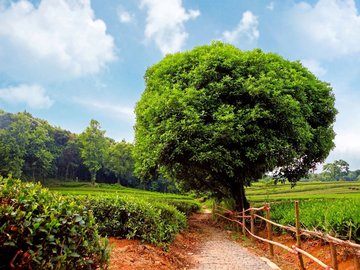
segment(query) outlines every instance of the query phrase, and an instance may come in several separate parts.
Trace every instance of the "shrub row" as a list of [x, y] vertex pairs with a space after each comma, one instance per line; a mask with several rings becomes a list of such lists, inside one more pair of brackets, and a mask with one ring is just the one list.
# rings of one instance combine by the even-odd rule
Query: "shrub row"
[[40, 184], [26, 183], [9, 178], [0, 178], [0, 269], [93, 269], [106, 267], [109, 259], [109, 252], [107, 240], [100, 238], [92, 212], [70, 197], [65, 198], [42, 188]]
[[[314, 230], [320, 230], [329, 233], [333, 233], [338, 237], [344, 239], [351, 239], [360, 242], [360, 199], [318, 199], [314, 200], [306, 200], [300, 201], [300, 220], [303, 227]], [[282, 224], [286, 224], [295, 225], [295, 219], [294, 202], [286, 201], [274, 204], [271, 207], [271, 214], [272, 220]]]
[[158, 200], [160, 201], [168, 204], [175, 207], [177, 210], [183, 213], [187, 216], [200, 210], [201, 208], [199, 203], [195, 201], [191, 200]]
[[[74, 183], [73, 189], [65, 188], [52, 188], [52, 190], [59, 192], [65, 195], [80, 196], [95, 196], [97, 197], [105, 195], [108, 197], [112, 196], [116, 197], [117, 196], [128, 198], [130, 197], [142, 200], [148, 201], [151, 203], [156, 202], [165, 203], [173, 206], [181, 212], [187, 215], [200, 210], [200, 204], [190, 197], [179, 195], [167, 194], [154, 192], [144, 191], [140, 190], [136, 192], [136, 190], [122, 187], [118, 185], [100, 184], [102, 188], [93, 188], [89, 187], [85, 188], [83, 186], [79, 188], [75, 185], [79, 183]], [[63, 184], [67, 187], [70, 187], [66, 184]]]
[[186, 218], [184, 214], [180, 212], [172, 206], [165, 204], [156, 202], [152, 203], [137, 198], [114, 196], [109, 197], [91, 198], [79, 198], [82, 202], [86, 204], [88, 208], [92, 210], [99, 227], [99, 232], [104, 235], [132, 239], [140, 239], [152, 243], [171, 242], [179, 231], [186, 227]]

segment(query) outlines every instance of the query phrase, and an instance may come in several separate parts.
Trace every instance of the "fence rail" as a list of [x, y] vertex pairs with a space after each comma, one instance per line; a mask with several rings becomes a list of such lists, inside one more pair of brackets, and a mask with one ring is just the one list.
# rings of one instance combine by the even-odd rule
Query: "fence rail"
[[[298, 257], [299, 267], [301, 270], [305, 270], [305, 268], [302, 256], [303, 255], [315, 262], [326, 270], [338, 270], [336, 246], [341, 246], [351, 249], [354, 255], [354, 266], [356, 270], [360, 270], [360, 245], [349, 241], [345, 241], [334, 237], [326, 233], [316, 231], [312, 231], [300, 228], [299, 205], [298, 201], [295, 201], [296, 227], [277, 223], [271, 220], [270, 215], [270, 205], [267, 204], [259, 208], [251, 208], [238, 212], [232, 211], [218, 205], [214, 205], [213, 210], [213, 215], [217, 216], [226, 220], [237, 224], [237, 226], [242, 226], [242, 232], [244, 235], [249, 234], [253, 240], [256, 239], [265, 242], [269, 244], [269, 251], [271, 256], [274, 256], [273, 246], [276, 246], [286, 250]], [[310, 254], [301, 248], [300, 236], [302, 235], [319, 238], [330, 244], [332, 266], [327, 265], [319, 259]], [[296, 234], [297, 241], [296, 245], [290, 247], [272, 240], [272, 226], [276, 226], [282, 229], [292, 232]], [[266, 222], [267, 239], [259, 236], [255, 234], [255, 217]], [[260, 211], [266, 211], [266, 218], [254, 213]], [[250, 231], [246, 225], [246, 220], [250, 218]], [[250, 215], [245, 213], [250, 212]]]

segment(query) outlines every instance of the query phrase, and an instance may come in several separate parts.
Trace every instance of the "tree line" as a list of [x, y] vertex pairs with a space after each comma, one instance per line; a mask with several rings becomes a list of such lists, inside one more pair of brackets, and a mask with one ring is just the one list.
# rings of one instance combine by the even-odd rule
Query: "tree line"
[[323, 165], [323, 171], [320, 173], [309, 174], [308, 180], [332, 181], [360, 181], [360, 169], [359, 169], [352, 171], [349, 168], [349, 164], [346, 160], [339, 159], [331, 163], [327, 163]]
[[178, 191], [174, 184], [160, 177], [152, 182], [141, 182], [134, 174], [133, 144], [123, 140], [119, 142], [105, 136], [105, 130], [102, 130], [99, 121], [91, 120], [89, 126], [80, 134], [76, 134], [58, 127], [53, 126], [43, 119], [35, 118], [29, 112], [10, 113], [0, 110], [0, 175], [5, 177], [11, 175], [16, 178], [43, 182], [47, 179], [82, 181], [113, 183], [118, 183], [124, 186], [142, 188], [158, 191], [168, 191], [173, 192]]

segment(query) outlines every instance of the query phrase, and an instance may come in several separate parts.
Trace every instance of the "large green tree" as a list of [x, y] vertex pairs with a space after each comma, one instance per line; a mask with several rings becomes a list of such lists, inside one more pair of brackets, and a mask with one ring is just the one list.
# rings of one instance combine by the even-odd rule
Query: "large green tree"
[[78, 140], [80, 144], [80, 154], [84, 164], [88, 169], [91, 175], [91, 181], [93, 185], [96, 180], [96, 174], [101, 168], [103, 164], [104, 160], [105, 151], [108, 144], [108, 142], [105, 137], [105, 131], [101, 130], [100, 123], [95, 120], [91, 120], [89, 125], [84, 132], [83, 132], [78, 136]]
[[266, 172], [271, 172], [284, 179], [295, 182], [318, 163], [323, 161], [333, 147], [334, 132], [333, 128], [336, 112], [332, 90], [328, 84], [319, 80], [299, 62], [292, 62], [272, 53], [265, 53], [258, 49], [246, 52], [240, 50], [233, 46], [214, 41], [211, 45], [197, 47], [190, 51], [166, 56], [163, 60], [148, 69], [145, 75], [146, 88], [136, 108], [135, 142], [136, 174], [143, 179], [152, 179], [159, 173], [180, 183], [184, 188], [210, 191], [219, 198], [229, 197], [234, 198], [239, 209], [247, 206], [244, 187], [257, 180]]

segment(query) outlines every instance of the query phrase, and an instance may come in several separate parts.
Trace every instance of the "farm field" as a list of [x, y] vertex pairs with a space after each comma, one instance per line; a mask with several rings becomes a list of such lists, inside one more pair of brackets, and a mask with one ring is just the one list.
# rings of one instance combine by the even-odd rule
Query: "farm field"
[[[337, 182], [300, 182], [292, 188], [290, 183], [281, 184], [281, 183], [275, 185], [270, 182], [258, 182], [247, 188], [246, 193], [247, 197], [251, 203], [260, 204], [264, 202], [268, 202], [272, 203], [272, 214], [274, 221], [284, 224], [295, 225], [295, 219], [293, 203], [294, 200], [301, 200], [302, 223], [306, 228], [320, 230], [326, 232], [332, 232], [341, 238], [359, 241], [360, 214], [357, 210], [360, 206], [360, 182], [348, 182], [341, 181]], [[50, 187], [50, 191], [55, 191], [64, 195], [96, 197], [118, 197], [126, 199], [136, 199], [147, 201], [151, 203], [156, 202], [160, 202], [169, 204], [181, 209], [181, 207], [194, 205], [194, 208], [188, 207], [183, 209], [183, 213], [188, 208], [190, 212], [194, 211], [198, 204], [192, 196], [188, 196], [172, 194], [167, 194], [123, 187], [118, 185], [98, 184], [95, 188], [87, 183], [71, 182], [66, 182], [58, 186]]]
[[360, 198], [360, 182], [357, 181], [353, 182], [337, 181], [339, 182], [299, 182], [292, 188], [290, 183], [284, 183], [286, 184], [279, 183], [275, 185], [269, 182], [267, 183], [262, 182], [254, 183], [246, 189], [246, 197], [252, 202], [259, 202], [283, 200], [306, 199], [325, 199]]
[[200, 209], [200, 205], [192, 196], [186, 195], [181, 195], [169, 193], [163, 193], [132, 188], [124, 187], [117, 184], [97, 184], [94, 186], [87, 182], [60, 182], [48, 187], [50, 191], [58, 193], [64, 196], [78, 197], [82, 198], [95, 199], [99, 198], [113, 200], [121, 200], [125, 203], [126, 202], [140, 203], [144, 202], [150, 205], [163, 204], [174, 207], [181, 212], [187, 215]]
[[[277, 184], [261, 182], [254, 183], [249, 187], [246, 188], [246, 195], [250, 202], [262, 202], [283, 200], [306, 199], [355, 199], [360, 198], [360, 182], [356, 181], [353, 182], [339, 181], [337, 182], [298, 182], [293, 188], [289, 182], [284, 184], [280, 183]], [[175, 200], [186, 200], [195, 202], [194, 197], [190, 195], [181, 195], [169, 193], [163, 193], [125, 187], [115, 184], [98, 184], [94, 187], [87, 182], [62, 182], [57, 184], [48, 186], [49, 190], [57, 192], [63, 195], [109, 196], [133, 197], [137, 198], [148, 199]]]
[[342, 239], [349, 239], [360, 242], [360, 212], [357, 210], [360, 209], [360, 182], [351, 182], [339, 181], [337, 182], [299, 182], [296, 186], [292, 187], [289, 183], [275, 185], [269, 182], [267, 183], [262, 182], [256, 183], [246, 189], [246, 196], [253, 205], [258, 205], [266, 202], [270, 202], [272, 219], [281, 224], [295, 226], [294, 200], [300, 200], [300, 217], [302, 226], [307, 229], [312, 230], [319, 230], [327, 233], [331, 233]]
[[157, 198], [187, 200], [194, 200], [194, 198], [190, 196], [173, 194], [171, 193], [163, 193], [143, 190], [139, 189], [124, 187], [120, 185], [116, 184], [98, 184], [94, 187], [88, 182], [63, 182], [55, 185], [48, 186], [49, 190], [58, 192], [63, 195], [73, 195], [106, 196], [116, 195], [119, 196], [128, 196], [146, 198]]
[[63, 182], [57, 185], [48, 187], [50, 191], [56, 192], [62, 195], [67, 196], [94, 197], [92, 198], [121, 198], [125, 200], [132, 200], [134, 201], [139, 200], [151, 203], [164, 203], [173, 206], [183, 213], [188, 214], [196, 211], [201, 208], [199, 204], [192, 196], [186, 195], [181, 195], [169, 193], [163, 193], [143, 190], [139, 189], [124, 187], [117, 184], [96, 184], [96, 187], [92, 186], [87, 182]]
[[[125, 188], [114, 185], [101, 185], [91, 186], [87, 183], [67, 183], [63, 186], [59, 185], [49, 190], [38, 184], [10, 178], [0, 178], [0, 221], [1, 225], [0, 232], [2, 242], [0, 246], [0, 269], [13, 262], [20, 246], [29, 251], [24, 255], [18, 256], [16, 264], [21, 265], [25, 263], [34, 265], [33, 269], [45, 269], [43, 265], [54, 264], [72, 264], [96, 267], [107, 264], [109, 256], [109, 247], [107, 237], [114, 237], [124, 239], [137, 239], [148, 243], [166, 245], [172, 242], [178, 233], [187, 227], [186, 215], [199, 210], [200, 206], [194, 199], [189, 196], [172, 195]], [[39, 259], [35, 256], [27, 257], [27, 254], [41, 253], [45, 254]], [[59, 261], [66, 256], [70, 258], [65, 262]], [[64, 254], [64, 256], [51, 256], [56, 253]]]

